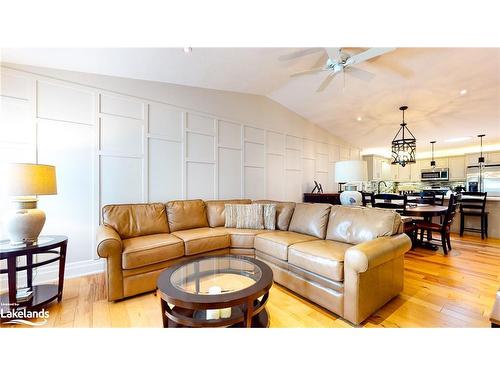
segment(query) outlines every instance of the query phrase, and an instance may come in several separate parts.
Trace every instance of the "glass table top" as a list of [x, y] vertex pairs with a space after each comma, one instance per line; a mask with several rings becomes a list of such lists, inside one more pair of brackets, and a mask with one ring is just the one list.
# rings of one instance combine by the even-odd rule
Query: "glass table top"
[[253, 285], [261, 279], [262, 275], [262, 271], [258, 265], [242, 258], [237, 258], [230, 256], [220, 256], [218, 257], [203, 258], [199, 260], [195, 260], [180, 267], [172, 273], [170, 281], [174, 287], [183, 292], [200, 295], [220, 294], [236, 292], [247, 288]]
[[30, 243], [13, 244], [8, 240], [0, 240], [0, 251], [14, 251], [24, 249], [29, 249], [37, 246], [41, 246], [50, 242], [54, 240], [54, 238], [50, 236], [40, 236], [37, 240], [36, 242]]

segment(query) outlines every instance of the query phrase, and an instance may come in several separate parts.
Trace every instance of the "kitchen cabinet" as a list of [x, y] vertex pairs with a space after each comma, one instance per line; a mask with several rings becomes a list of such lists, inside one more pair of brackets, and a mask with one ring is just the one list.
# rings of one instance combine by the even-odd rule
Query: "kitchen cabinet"
[[374, 181], [387, 180], [391, 179], [390, 166], [389, 161], [382, 157], [374, 155], [367, 156], [363, 156], [363, 160], [367, 161], [368, 181]]
[[397, 164], [391, 164], [390, 170], [391, 172], [391, 176], [390, 180], [397, 181], [398, 181], [398, 175], [399, 165]]
[[452, 180], [465, 180], [466, 176], [466, 172], [465, 157], [463, 156], [455, 156], [457, 157], [452, 157], [448, 158], [449, 168], [449, 179]]
[[[467, 154], [465, 157], [466, 157], [466, 166], [474, 165], [478, 165], [478, 158], [480, 157], [480, 153], [475, 153], [471, 154]], [[485, 157], [485, 162], [488, 163], [488, 154], [484, 153], [483, 154], [484, 159]]]
[[[435, 158], [436, 165], [434, 166], [437, 168], [449, 168], [449, 162], [448, 158]], [[429, 159], [421, 159], [420, 162], [420, 169], [430, 169], [432, 168], [430, 164], [432, 159], [428, 158]]]
[[409, 182], [411, 178], [411, 168], [413, 165], [414, 164], [409, 164], [404, 167], [398, 165], [398, 168], [397, 173], [398, 173], [397, 177], [397, 181], [402, 182]]
[[489, 164], [500, 164], [500, 152], [490, 152], [492, 153], [488, 153], [488, 157], [487, 162]]

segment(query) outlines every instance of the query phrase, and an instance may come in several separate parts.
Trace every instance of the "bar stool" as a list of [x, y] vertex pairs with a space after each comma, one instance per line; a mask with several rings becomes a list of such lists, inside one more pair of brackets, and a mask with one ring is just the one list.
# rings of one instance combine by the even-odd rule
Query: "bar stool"
[[[487, 192], [464, 192], [462, 195], [462, 203], [460, 207], [460, 212], [461, 216], [460, 223], [460, 236], [462, 236], [465, 231], [480, 233], [482, 239], [488, 236], [488, 213], [489, 212], [485, 211], [486, 205]], [[480, 229], [472, 227], [465, 227], [465, 217], [467, 216], [480, 217]]]

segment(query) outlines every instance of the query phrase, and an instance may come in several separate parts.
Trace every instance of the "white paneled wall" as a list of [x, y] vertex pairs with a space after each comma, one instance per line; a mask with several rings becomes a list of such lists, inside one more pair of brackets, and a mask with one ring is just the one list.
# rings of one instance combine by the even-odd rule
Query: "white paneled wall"
[[[312, 191], [314, 179], [323, 184], [325, 192], [334, 190], [333, 169], [335, 161], [359, 157], [359, 150], [340, 144], [328, 144], [326, 139], [314, 139], [304, 130], [303, 134], [289, 134], [285, 131], [275, 131], [287, 125], [265, 127], [243, 123], [152, 100], [148, 100], [39, 76], [2, 67], [0, 99], [0, 155], [2, 161], [50, 163], [56, 165], [59, 193], [55, 196], [40, 197], [40, 205], [48, 213], [44, 233], [69, 235], [68, 275], [92, 272], [102, 267], [95, 253], [95, 230], [100, 220], [100, 210], [103, 205], [115, 203], [160, 202], [177, 199], [224, 199], [245, 197], [250, 198], [301, 201], [303, 192]], [[5, 209], [5, 199], [1, 198], [0, 208]]]

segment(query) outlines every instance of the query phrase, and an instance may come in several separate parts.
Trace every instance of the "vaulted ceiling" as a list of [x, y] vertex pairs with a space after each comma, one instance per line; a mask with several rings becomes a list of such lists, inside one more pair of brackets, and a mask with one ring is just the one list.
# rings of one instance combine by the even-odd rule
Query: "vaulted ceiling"
[[[357, 65], [361, 68], [375, 74], [373, 79], [367, 82], [347, 74], [338, 74], [323, 92], [315, 92], [329, 72], [290, 78], [293, 73], [311, 68], [323, 58], [322, 50], [283, 62], [280, 56], [305, 50], [300, 48], [194, 48], [188, 55], [180, 48], [127, 48], [111, 49], [2, 49], [2, 61], [13, 63], [171, 83], [215, 89], [265, 95], [347, 141], [365, 150], [387, 149], [401, 121], [400, 105], [408, 105], [406, 121], [422, 148], [428, 148], [427, 141], [438, 140], [438, 149], [476, 144], [475, 134], [486, 133], [486, 143], [500, 143], [500, 49], [476, 48], [402, 48]], [[473, 137], [465, 141], [454, 143], [441, 143], [446, 140], [459, 137]], [[344, 48], [345, 52], [352, 54], [362, 52], [361, 48]]]

